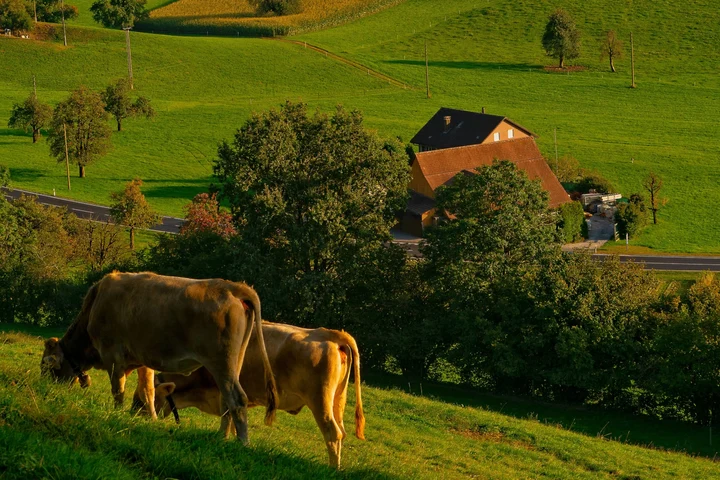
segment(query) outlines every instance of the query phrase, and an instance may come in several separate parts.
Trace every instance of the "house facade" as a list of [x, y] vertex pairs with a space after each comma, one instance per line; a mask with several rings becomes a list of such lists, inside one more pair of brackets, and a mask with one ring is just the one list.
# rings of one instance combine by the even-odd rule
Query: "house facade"
[[410, 198], [405, 212], [400, 220], [402, 230], [417, 236], [422, 236], [424, 229], [434, 224], [439, 217], [435, 207], [435, 192], [438, 187], [450, 184], [457, 174], [474, 174], [478, 167], [491, 165], [494, 159], [511, 161], [528, 174], [529, 179], [540, 179], [542, 186], [549, 194], [550, 207], [555, 208], [571, 200], [543, 158], [535, 142], [533, 133], [505, 117], [441, 108], [411, 141], [419, 146], [420, 152], [416, 153], [411, 166]]

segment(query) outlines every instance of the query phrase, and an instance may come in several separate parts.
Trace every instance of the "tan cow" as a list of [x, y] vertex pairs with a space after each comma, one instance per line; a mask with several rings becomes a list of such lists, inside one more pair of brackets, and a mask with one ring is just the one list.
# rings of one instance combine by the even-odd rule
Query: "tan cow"
[[[347, 333], [323, 328], [308, 329], [282, 324], [263, 322], [262, 330], [266, 343], [267, 352], [274, 372], [280, 397], [279, 409], [296, 415], [306, 404], [311, 411], [323, 435], [329, 454], [329, 465], [338, 468], [340, 463], [342, 441], [346, 436], [343, 419], [351, 367], [354, 367], [356, 389], [355, 434], [359, 439], [364, 439], [364, 417], [362, 408], [360, 378], [360, 360], [355, 340]], [[171, 394], [177, 408], [195, 407], [206, 413], [220, 416], [224, 410], [218, 389], [212, 377], [206, 369], [199, 369], [189, 376], [163, 374], [165, 382], [156, 386], [156, 410], [164, 415], [169, 415], [171, 409], [165, 398]], [[250, 407], [267, 404], [264, 388], [259, 376], [263, 368], [262, 354], [258, 347], [251, 342], [240, 375], [240, 382], [248, 395]], [[140, 397], [140, 387], [135, 393], [136, 402]]]
[[[247, 413], [248, 397], [237, 380], [254, 325], [258, 331], [256, 351], [260, 367], [255, 370], [263, 379], [253, 379], [263, 386], [263, 394], [267, 407], [265, 421], [271, 425], [277, 405], [277, 391], [262, 334], [260, 301], [255, 291], [244, 283], [236, 283], [220, 279], [198, 280], [145, 273], [126, 273], [112, 272], [92, 286], [85, 297], [81, 313], [61, 339], [51, 338], [46, 341], [41, 368], [57, 379], [74, 381], [78, 377], [82, 386], [89, 386], [89, 378], [85, 372], [92, 367], [108, 371], [117, 407], [123, 405], [126, 375], [138, 368], [139, 383], [143, 385], [143, 399], [152, 417], [156, 418], [154, 403], [154, 372], [149, 369], [186, 374], [204, 366], [220, 388], [224, 412], [229, 410], [239, 439], [247, 444]], [[230, 423], [225, 415], [223, 423]]]

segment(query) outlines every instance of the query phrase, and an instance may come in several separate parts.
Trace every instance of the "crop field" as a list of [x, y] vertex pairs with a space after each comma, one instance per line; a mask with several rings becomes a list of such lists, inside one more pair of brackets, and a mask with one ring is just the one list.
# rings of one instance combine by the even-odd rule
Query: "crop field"
[[[244, 447], [235, 441], [224, 442], [217, 431], [219, 420], [192, 410], [182, 410], [180, 427], [168, 420], [154, 422], [130, 415], [128, 393], [124, 410], [113, 409], [107, 375], [92, 370], [93, 385], [87, 390], [55, 384], [39, 375], [42, 338], [63, 333], [57, 330], [32, 328], [17, 333], [8, 325], [0, 326], [0, 461], [0, 478], [130, 478], [365, 478], [382, 479], [525, 478], [532, 477], [573, 478], [717, 478], [720, 471], [704, 429], [667, 422], [623, 419], [620, 415], [519, 402], [508, 399], [487, 399], [458, 390], [426, 387], [426, 397], [411, 395], [395, 388], [363, 386], [363, 401], [367, 419], [366, 442], [349, 436], [344, 442], [342, 468], [338, 473], [326, 467], [327, 455], [323, 440], [308, 409], [295, 416], [280, 413], [273, 427], [262, 426], [262, 409], [250, 410], [250, 447]], [[345, 428], [353, 426], [353, 401], [345, 409]], [[638, 446], [634, 442], [693, 453], [682, 453]], [[126, 392], [134, 391], [134, 375], [129, 378]]]
[[330, 2], [319, 0], [305, 0], [301, 2], [302, 11], [296, 14], [281, 16], [269, 15], [260, 17], [248, 0], [177, 0], [153, 11], [149, 20], [141, 23], [140, 28], [145, 31], [159, 31], [165, 33], [193, 33], [237, 36], [267, 36], [295, 34], [300, 32], [320, 29], [342, 24], [362, 17], [399, 3], [404, 0], [337, 0]]
[[[212, 182], [211, 165], [219, 140], [228, 139], [252, 112], [273, 107], [288, 99], [307, 101], [311, 107], [330, 112], [337, 104], [363, 111], [367, 126], [386, 136], [398, 136], [407, 141], [440, 106], [479, 111], [484, 105], [489, 113], [505, 115], [538, 134], [539, 146], [552, 162], [556, 134], [558, 155], [574, 155], [585, 168], [601, 172], [625, 195], [641, 190], [642, 180], [652, 169], [664, 180], [658, 225], [651, 225], [630, 244], [657, 252], [720, 253], [720, 144], [714, 141], [720, 134], [720, 12], [710, 0], [692, 0], [683, 4], [666, 0], [621, 3], [596, 0], [585, 2], [450, 0], [409, 0], [341, 27], [295, 36], [300, 45], [274, 40], [234, 38], [179, 37], [133, 33], [133, 61], [138, 93], [151, 97], [159, 112], [155, 121], [127, 120], [127, 131], [113, 137], [114, 151], [89, 168], [86, 181], [75, 181], [69, 196], [102, 203], [132, 175], [144, 178], [150, 202], [167, 214], [180, 215], [182, 205]], [[63, 192], [63, 168], [48, 156], [46, 143], [31, 144], [28, 135], [4, 128], [12, 104], [30, 94], [32, 74], [37, 75], [40, 98], [56, 103], [81, 82], [98, 89], [126, 73], [123, 33], [94, 28], [72, 27], [67, 50], [61, 44], [0, 38], [0, 64], [13, 66], [13, 74], [0, 79], [0, 150], [18, 188]], [[557, 6], [565, 6], [575, 17], [582, 33], [582, 57], [572, 62], [584, 69], [570, 73], [547, 72], [543, 67], [556, 62], [543, 54], [539, 43], [547, 16]], [[598, 53], [603, 31], [613, 28], [624, 41], [626, 55], [615, 63], [619, 72], [613, 75]], [[304, 41], [396, 78], [414, 88], [404, 90], [303, 46]], [[630, 89], [629, 33], [634, 33], [637, 89]], [[424, 43], [429, 52], [430, 99], [425, 98]], [[89, 25], [88, 0], [82, 0], [78, 25]]]

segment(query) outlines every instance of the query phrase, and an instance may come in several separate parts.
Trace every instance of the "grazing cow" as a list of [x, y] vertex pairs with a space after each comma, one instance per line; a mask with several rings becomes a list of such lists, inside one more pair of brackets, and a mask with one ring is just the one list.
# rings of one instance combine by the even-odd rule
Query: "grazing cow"
[[[280, 397], [278, 408], [296, 415], [306, 404], [311, 411], [323, 435], [329, 454], [329, 464], [337, 468], [340, 464], [342, 441], [346, 436], [343, 419], [351, 367], [354, 367], [356, 389], [355, 434], [359, 439], [364, 439], [364, 417], [362, 408], [360, 378], [360, 360], [355, 340], [347, 333], [323, 328], [308, 329], [282, 324], [263, 322], [262, 330], [266, 343], [267, 352], [274, 372]], [[205, 369], [199, 369], [189, 376], [164, 373], [164, 382], [156, 386], [156, 409], [163, 415], [168, 415], [172, 409], [165, 399], [170, 394], [178, 409], [193, 407], [213, 415], [221, 415], [224, 410], [218, 389], [212, 375]], [[263, 367], [261, 350], [252, 343], [247, 352], [240, 376], [240, 382], [248, 395], [250, 407], [267, 404], [263, 385], [258, 376]], [[136, 403], [141, 397], [141, 384], [135, 392]]]
[[[46, 341], [41, 368], [57, 379], [74, 381], [77, 377], [83, 386], [89, 385], [89, 378], [85, 372], [92, 367], [108, 371], [117, 407], [123, 405], [126, 375], [138, 368], [139, 382], [143, 388], [143, 399], [152, 417], [156, 418], [155, 407], [154, 370], [188, 374], [204, 366], [218, 385], [224, 412], [230, 412], [239, 440], [247, 444], [247, 396], [237, 380], [255, 323], [258, 333], [255, 359], [261, 366], [253, 370], [264, 378], [257, 379], [263, 386], [263, 398], [267, 405], [265, 423], [272, 424], [277, 404], [277, 392], [262, 333], [260, 301], [255, 291], [244, 283], [236, 283], [220, 279], [198, 280], [145, 273], [126, 273], [112, 272], [91, 287], [86, 296], [80, 314], [61, 339], [51, 338]], [[222, 428], [226, 431], [225, 424], [230, 421], [224, 415]]]

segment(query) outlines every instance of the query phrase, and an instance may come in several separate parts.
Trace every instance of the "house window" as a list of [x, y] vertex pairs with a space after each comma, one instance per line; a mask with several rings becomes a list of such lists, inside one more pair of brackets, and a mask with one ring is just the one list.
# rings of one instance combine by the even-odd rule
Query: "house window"
[[513, 129], [509, 129], [508, 132], [508, 138], [510, 139], [514, 138], [514, 131]]
[[494, 135], [494, 141], [499, 141], [500, 139], [500, 134], [499, 132], [495, 132]]

